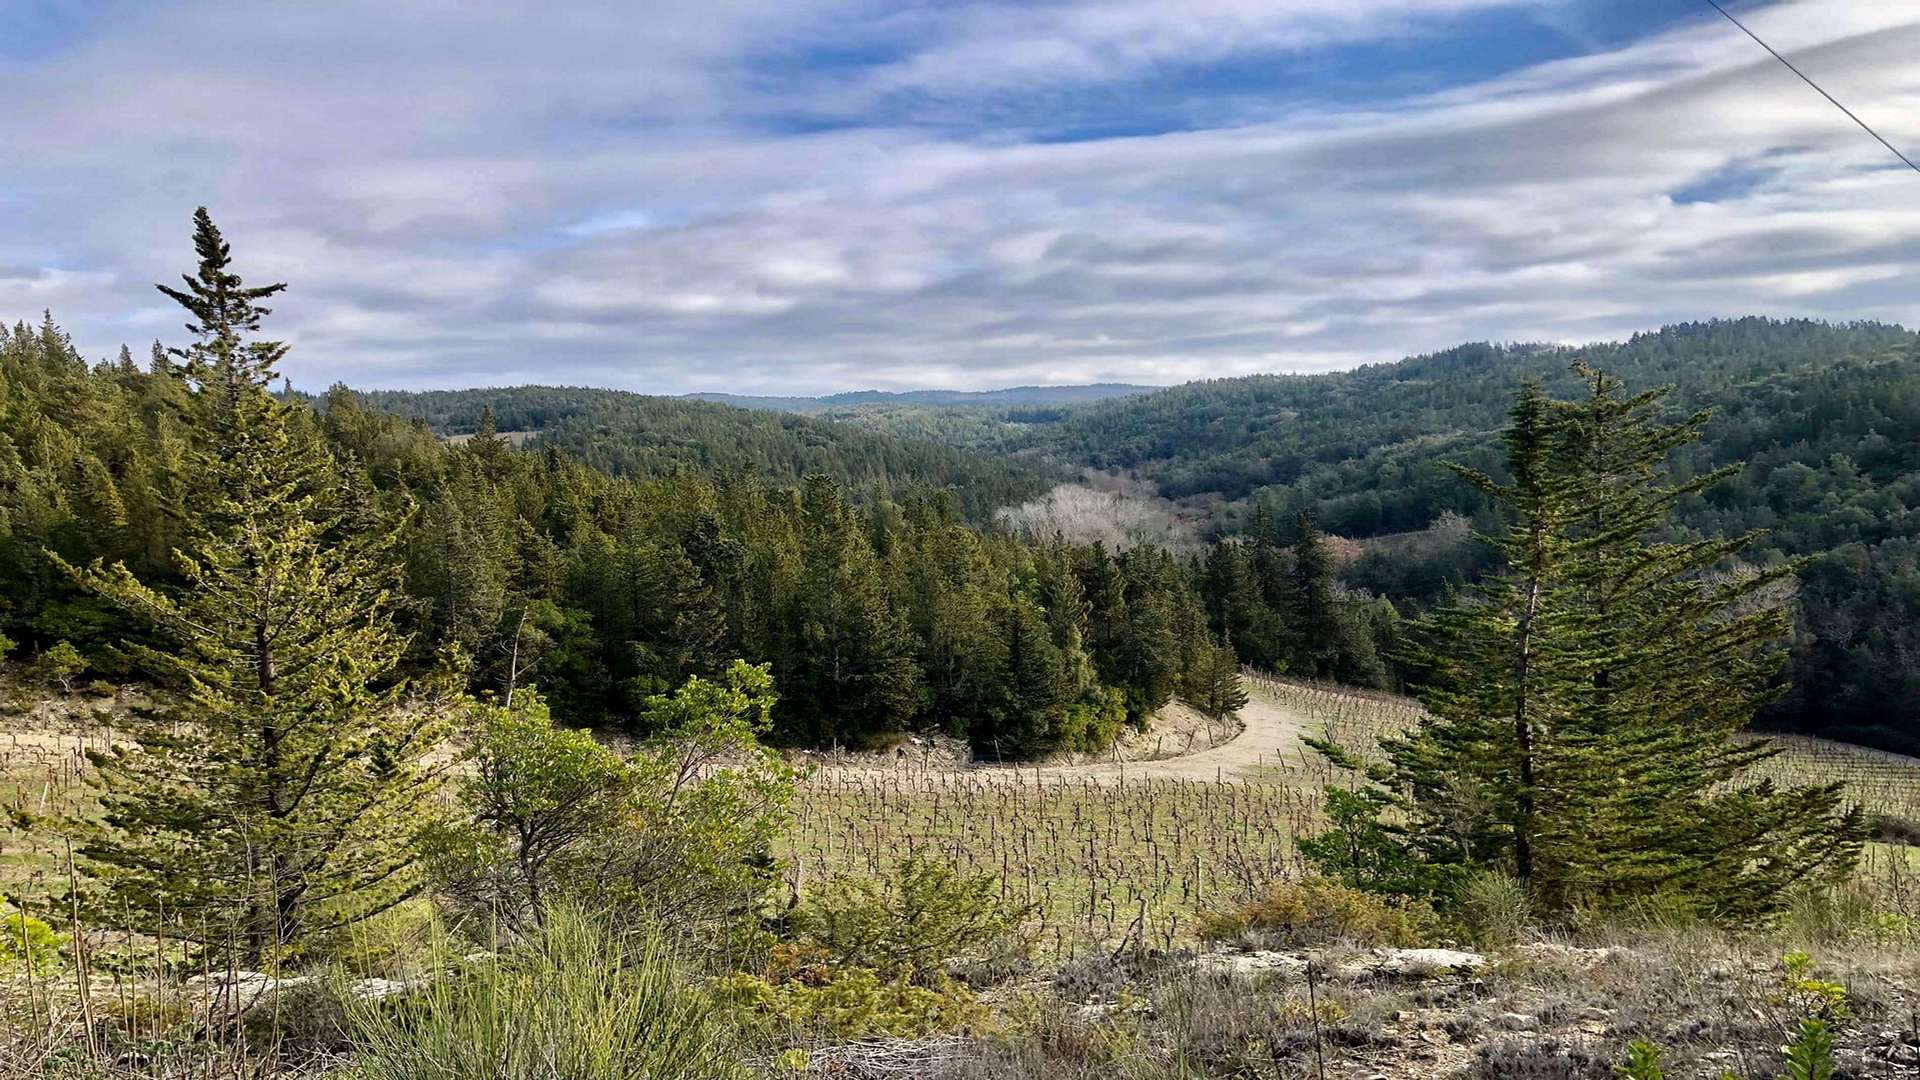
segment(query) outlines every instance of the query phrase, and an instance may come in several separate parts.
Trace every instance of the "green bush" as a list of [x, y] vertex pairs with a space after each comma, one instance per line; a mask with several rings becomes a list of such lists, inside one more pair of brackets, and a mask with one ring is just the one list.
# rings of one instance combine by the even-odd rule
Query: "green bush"
[[1781, 1080], [1833, 1080], [1835, 1073], [1832, 1037], [1827, 1025], [1820, 1020], [1808, 1018], [1802, 1021], [1796, 1036], [1786, 1049], [1786, 1071]]
[[772, 962], [765, 976], [738, 972], [714, 983], [712, 995], [742, 1023], [752, 1026], [762, 1037], [788, 1041], [844, 1041], [882, 1037], [913, 1038], [936, 1033], [981, 1029], [989, 1015], [968, 987], [940, 973], [915, 981], [903, 971], [887, 979], [870, 967], [839, 966], [822, 950], [783, 944], [774, 948]]
[[1272, 884], [1266, 891], [1231, 910], [1204, 915], [1198, 926], [1199, 935], [1208, 940], [1227, 940], [1253, 934], [1275, 939], [1286, 946], [1305, 946], [1336, 942], [1386, 946], [1410, 946], [1416, 944], [1433, 919], [1430, 909], [1417, 902], [1395, 902], [1326, 877], [1314, 876]]
[[1812, 956], [1802, 951], [1792, 951], [1782, 957], [1785, 970], [1782, 980], [1784, 1003], [1815, 1020], [1830, 1024], [1845, 1023], [1853, 1018], [1847, 990], [1843, 985], [1814, 977]]
[[641, 750], [624, 758], [583, 733], [555, 725], [543, 700], [529, 688], [517, 694], [513, 706], [477, 705], [467, 771], [458, 785], [463, 819], [432, 832], [425, 847], [436, 885], [457, 909], [477, 919], [498, 919], [514, 933], [537, 927], [550, 903], [570, 903], [638, 922], [660, 922], [679, 930], [697, 930], [703, 942], [729, 941], [753, 926], [778, 875], [773, 852], [790, 804], [794, 773], [776, 754], [757, 742], [775, 698], [767, 668], [735, 662], [720, 681], [692, 678], [674, 695], [651, 698], [646, 726], [657, 733]]
[[1644, 1040], [1635, 1039], [1627, 1045], [1627, 1062], [1615, 1071], [1622, 1080], [1665, 1080], [1665, 1073], [1660, 1064], [1661, 1051], [1658, 1046]]
[[57, 932], [45, 921], [21, 911], [0, 919], [0, 970], [9, 973], [25, 968], [30, 963], [34, 974], [44, 974], [54, 969], [60, 961], [60, 952], [67, 944], [68, 936]]
[[1001, 903], [999, 881], [993, 874], [965, 874], [949, 862], [917, 854], [902, 861], [888, 876], [879, 880], [845, 876], [832, 879], [805, 900], [794, 914], [795, 939], [826, 954], [835, 966], [873, 969], [884, 979], [904, 978], [928, 985], [944, 974], [946, 961], [1023, 950], [1019, 934], [1027, 910]]
[[70, 642], [62, 640], [42, 652], [32, 665], [31, 672], [35, 681], [48, 688], [57, 688], [63, 693], [72, 694], [75, 678], [87, 669], [87, 660]]
[[347, 1074], [357, 1080], [552, 1080], [729, 1080], [743, 1076], [731, 1034], [710, 998], [686, 984], [658, 933], [624, 934], [571, 906], [551, 907], [543, 928], [502, 957], [461, 974], [432, 980], [420, 992], [395, 1001], [345, 1001], [346, 1024], [355, 1062]]
[[1526, 928], [1531, 917], [1530, 899], [1524, 885], [1509, 875], [1492, 870], [1474, 872], [1465, 880], [1455, 900], [1453, 916], [1474, 942], [1483, 946], [1499, 946], [1513, 943]]

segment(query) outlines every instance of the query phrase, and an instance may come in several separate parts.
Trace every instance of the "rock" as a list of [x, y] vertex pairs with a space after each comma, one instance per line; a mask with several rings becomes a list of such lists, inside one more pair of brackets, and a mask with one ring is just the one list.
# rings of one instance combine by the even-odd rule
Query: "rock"
[[1495, 1019], [1495, 1024], [1504, 1030], [1511, 1031], [1529, 1031], [1536, 1030], [1539, 1025], [1538, 1019], [1535, 1015], [1512, 1012], [1502, 1014]]
[[1439, 974], [1464, 974], [1478, 969], [1486, 964], [1486, 957], [1480, 954], [1447, 949], [1423, 948], [1419, 949], [1385, 949], [1343, 965], [1336, 973], [1341, 978], [1354, 981], [1375, 977], [1426, 977]]
[[419, 980], [396, 980], [380, 978], [367, 978], [351, 984], [347, 990], [348, 995], [355, 1000], [366, 1001], [375, 1001], [409, 992], [419, 986]]
[[1537, 960], [1566, 962], [1579, 967], [1589, 967], [1620, 957], [1629, 957], [1635, 955], [1633, 950], [1625, 947], [1613, 946], [1588, 948], [1569, 945], [1557, 942], [1534, 942], [1513, 946], [1510, 951], [1515, 954]]
[[262, 973], [242, 970], [214, 975], [197, 975], [186, 980], [186, 986], [203, 992], [226, 1011], [233, 1014], [244, 1013], [276, 994], [299, 987], [313, 984], [316, 980], [310, 976], [276, 977]]
[[1243, 953], [1218, 953], [1201, 955], [1195, 959], [1195, 965], [1200, 971], [1219, 975], [1231, 980], [1253, 980], [1265, 977], [1304, 978], [1307, 967], [1307, 959], [1293, 954], [1261, 950]]

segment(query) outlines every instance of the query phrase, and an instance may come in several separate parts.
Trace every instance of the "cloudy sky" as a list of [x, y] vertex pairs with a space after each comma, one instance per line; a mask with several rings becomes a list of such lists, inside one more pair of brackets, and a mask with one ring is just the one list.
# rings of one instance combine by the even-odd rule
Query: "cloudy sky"
[[[150, 286], [190, 267], [189, 214], [205, 202], [233, 241], [243, 274], [291, 282], [271, 325], [296, 345], [285, 369], [297, 384], [414, 387], [559, 382], [657, 391], [791, 392], [1119, 380], [1158, 383], [1262, 371], [1335, 369], [1472, 340], [1597, 340], [1684, 319], [1752, 313], [1920, 322], [1920, 180], [1704, 4], [1685, 0], [725, 0], [536, 4], [495, 0], [346, 0], [301, 4], [0, 0], [0, 317], [32, 319], [48, 307], [90, 356], [181, 337], [180, 318]], [[1898, 145], [1920, 151], [1920, 4], [1912, 0], [1736, 0], [1733, 10]]]

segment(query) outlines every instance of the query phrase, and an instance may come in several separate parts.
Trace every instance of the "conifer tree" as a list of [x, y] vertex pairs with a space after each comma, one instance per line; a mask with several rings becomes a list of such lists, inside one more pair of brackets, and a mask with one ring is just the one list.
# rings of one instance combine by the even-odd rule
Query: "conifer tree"
[[1341, 659], [1346, 650], [1347, 626], [1336, 601], [1332, 560], [1321, 534], [1309, 515], [1303, 512], [1296, 517], [1292, 564], [1289, 575], [1293, 644], [1291, 669], [1308, 678], [1334, 679], [1339, 673]]
[[1249, 698], [1240, 676], [1239, 664], [1230, 638], [1210, 647], [1203, 662], [1194, 674], [1192, 690], [1188, 694], [1188, 701], [1210, 718], [1218, 720], [1234, 714], [1247, 705]]
[[834, 740], [859, 742], [901, 727], [915, 715], [921, 677], [912, 657], [904, 624], [888, 603], [880, 563], [833, 480], [817, 475], [808, 477], [800, 501], [802, 563], [798, 585], [789, 602], [788, 654], [780, 670], [783, 683], [790, 688], [781, 716], [783, 722], [798, 721], [787, 730], [819, 744]]
[[[1424, 673], [1419, 695], [1428, 715], [1413, 733], [1383, 742], [1384, 763], [1370, 770], [1374, 786], [1348, 799], [1349, 810], [1370, 805], [1380, 821], [1347, 814], [1347, 833], [1365, 832], [1366, 843], [1315, 843], [1322, 852], [1375, 850], [1388, 835], [1427, 873], [1394, 872], [1393, 879], [1445, 882], [1451, 870], [1492, 866], [1515, 874], [1547, 911], [1583, 905], [1618, 909], [1650, 898], [1703, 915], [1743, 918], [1779, 910], [1795, 884], [1829, 884], [1848, 873], [1862, 848], [1859, 809], [1843, 809], [1837, 784], [1781, 790], [1747, 772], [1775, 750], [1739, 733], [1772, 696], [1787, 616], [1764, 596], [1792, 567], [1751, 574], [1715, 574], [1754, 538], [1669, 542], [1660, 535], [1675, 504], [1724, 478], [1725, 472], [1671, 480], [1662, 464], [1672, 451], [1698, 438], [1705, 415], [1666, 425], [1653, 417], [1664, 391], [1623, 397], [1617, 381], [1583, 369], [1591, 393], [1582, 403], [1551, 402], [1534, 384], [1520, 392], [1505, 437], [1510, 478], [1505, 484], [1463, 468], [1462, 475], [1506, 506], [1514, 523], [1494, 541], [1507, 568], [1422, 621], [1411, 663]], [[1347, 761], [1338, 747], [1317, 743], [1336, 760]]]
[[363, 511], [367, 493], [349, 489], [304, 412], [274, 399], [265, 389], [283, 344], [245, 339], [266, 312], [254, 303], [282, 287], [248, 288], [228, 267], [228, 252], [204, 210], [195, 216], [202, 271], [187, 291], [163, 290], [193, 312], [196, 342], [177, 352], [204, 374], [193, 458], [206, 492], [186, 550], [176, 553], [184, 589], [154, 588], [119, 563], [68, 569], [81, 585], [152, 624], [168, 644], [128, 648], [168, 689], [160, 704], [132, 727], [130, 743], [97, 753], [105, 823], [81, 844], [87, 875], [108, 886], [107, 906], [149, 932], [218, 947], [231, 943], [248, 962], [283, 955], [315, 937], [385, 910], [417, 890], [410, 839], [430, 818], [424, 755], [440, 738], [442, 710], [397, 671], [407, 643], [395, 627], [398, 522], [378, 523]]

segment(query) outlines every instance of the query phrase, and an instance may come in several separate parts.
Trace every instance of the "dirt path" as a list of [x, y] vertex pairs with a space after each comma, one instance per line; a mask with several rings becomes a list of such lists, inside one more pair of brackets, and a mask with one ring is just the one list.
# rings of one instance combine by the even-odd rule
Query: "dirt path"
[[[1233, 780], [1252, 770], [1285, 761], [1298, 763], [1303, 750], [1302, 735], [1318, 730], [1316, 721], [1268, 696], [1255, 684], [1245, 683], [1250, 701], [1238, 713], [1243, 728], [1236, 736], [1188, 754], [1119, 762], [1094, 762], [1029, 766], [974, 765], [945, 767], [942, 771], [964, 771], [971, 777], [1031, 783], [1036, 776], [1048, 781], [1086, 779], [1104, 783], [1145, 779], [1163, 779], [1201, 781]], [[842, 762], [823, 766], [837, 772], [898, 774], [900, 767], [876, 762], [871, 764]]]
[[1314, 730], [1314, 720], [1262, 694], [1255, 686], [1248, 685], [1249, 702], [1238, 714], [1243, 726], [1239, 735], [1210, 748], [1183, 755], [1128, 762], [1045, 766], [1021, 772], [1112, 779], [1156, 778], [1190, 780], [1235, 779], [1246, 771], [1283, 760], [1298, 761], [1302, 749], [1301, 736]]

